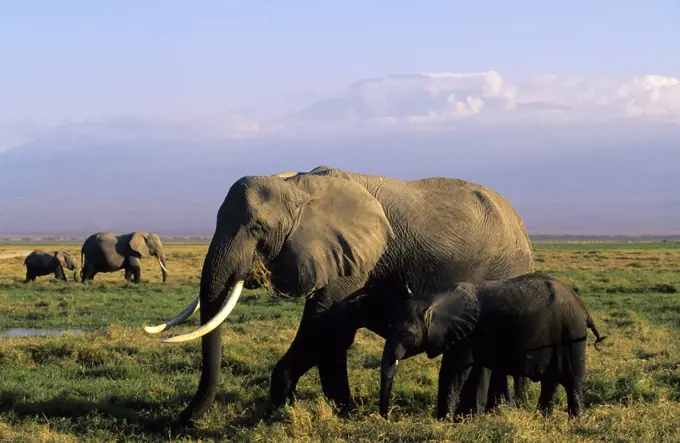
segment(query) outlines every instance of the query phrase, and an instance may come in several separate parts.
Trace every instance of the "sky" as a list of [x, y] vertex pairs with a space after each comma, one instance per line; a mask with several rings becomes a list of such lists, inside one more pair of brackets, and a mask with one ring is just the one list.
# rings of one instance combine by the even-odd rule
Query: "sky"
[[27, 127], [105, 117], [110, 115], [203, 116], [246, 110], [265, 114], [280, 113], [300, 108], [359, 79], [409, 73], [498, 71], [506, 78], [551, 74], [565, 76], [623, 78], [651, 74], [680, 77], [680, 57], [675, 56], [680, 45], [680, 3], [673, 1], [581, 1], [559, 2], [533, 1], [430, 1], [418, 3], [410, 1], [360, 1], [327, 2], [305, 1], [143, 1], [122, 0], [97, 2], [81, 0], [38, 1], [24, 0], [0, 3], [0, 150], [26, 136]]
[[143, 220], [147, 230], [209, 233], [214, 223], [214, 214], [232, 182], [244, 175], [307, 170], [323, 164], [354, 171], [408, 179], [436, 176], [458, 177], [496, 188], [516, 206], [532, 232], [573, 233], [677, 233], [680, 214], [680, 56], [680, 4], [677, 0], [467, 1], [299, 1], [23, 0], [0, 2], [0, 233], [127, 231]]

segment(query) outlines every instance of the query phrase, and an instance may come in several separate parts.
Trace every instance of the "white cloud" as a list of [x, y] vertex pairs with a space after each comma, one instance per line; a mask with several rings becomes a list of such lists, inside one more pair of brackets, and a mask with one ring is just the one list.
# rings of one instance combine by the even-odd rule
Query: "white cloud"
[[387, 127], [391, 131], [458, 129], [464, 125], [477, 124], [539, 125], [578, 123], [601, 123], [621, 120], [680, 124], [680, 79], [659, 75], [648, 75], [619, 80], [609, 78], [593, 79], [551, 75], [543, 75], [525, 79], [509, 79], [494, 70], [485, 72], [463, 73], [450, 72], [386, 76], [358, 81], [332, 96], [321, 99], [301, 110], [279, 117], [263, 117], [252, 112], [229, 112], [219, 115], [146, 115], [108, 116], [78, 121], [62, 121], [0, 128], [3, 144], [0, 149], [10, 147], [6, 140], [18, 139], [29, 140], [54, 136], [102, 138], [108, 140], [193, 141], [217, 141], [244, 137], [305, 135], [381, 130]]
[[355, 83], [336, 96], [321, 100], [297, 114], [298, 118], [308, 122], [314, 121], [331, 125], [352, 123], [368, 124], [372, 123], [396, 125], [400, 122], [415, 124], [441, 124], [488, 119], [495, 122], [531, 121], [542, 122], [594, 122], [619, 119], [636, 119], [680, 123], [680, 79], [657, 75], [640, 76], [620, 81], [612, 79], [586, 79], [546, 75], [514, 82], [506, 79], [499, 72], [489, 71], [478, 73], [437, 73], [389, 76], [364, 80]]

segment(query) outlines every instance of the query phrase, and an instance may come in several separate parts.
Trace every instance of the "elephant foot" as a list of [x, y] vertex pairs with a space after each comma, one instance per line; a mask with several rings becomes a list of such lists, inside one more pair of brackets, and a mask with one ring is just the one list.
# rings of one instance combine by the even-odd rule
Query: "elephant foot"
[[170, 422], [169, 429], [174, 433], [197, 428], [198, 422], [203, 414], [203, 413], [196, 414], [187, 407], [179, 415], [175, 420]]
[[288, 369], [284, 367], [284, 361], [279, 361], [273, 371], [270, 383], [270, 403], [273, 408], [279, 408], [287, 404], [292, 404], [294, 401], [294, 384]]
[[270, 398], [269, 396], [270, 403], [273, 408], [280, 408], [286, 405], [292, 405], [294, 402], [294, 396], [278, 390], [270, 390]]
[[180, 418], [175, 421], [170, 423], [168, 427], [169, 434], [176, 436], [180, 434], [184, 434], [188, 430], [196, 429], [197, 428], [195, 420], [191, 419], [183, 419], [180, 415]]
[[338, 409], [338, 415], [343, 418], [346, 418], [350, 416], [357, 408], [356, 403], [352, 400], [354, 399], [350, 399], [347, 403], [339, 406]]

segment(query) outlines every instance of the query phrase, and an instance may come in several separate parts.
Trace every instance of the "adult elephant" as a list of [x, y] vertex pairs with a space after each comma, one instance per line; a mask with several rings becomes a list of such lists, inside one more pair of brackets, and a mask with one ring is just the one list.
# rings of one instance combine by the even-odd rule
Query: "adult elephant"
[[73, 280], [77, 281], [76, 275], [77, 263], [71, 255], [65, 252], [57, 251], [50, 253], [40, 250], [33, 250], [25, 259], [24, 264], [26, 268], [26, 278], [24, 282], [35, 281], [36, 277], [48, 275], [53, 273], [55, 278], [67, 281], [65, 269], [73, 271]]
[[141, 257], [155, 256], [158, 260], [161, 269], [163, 282], [167, 279], [166, 259], [160, 237], [156, 234], [143, 232], [134, 232], [117, 236], [108, 232], [101, 232], [89, 236], [82, 245], [81, 252], [82, 282], [85, 283], [92, 280], [97, 273], [102, 272], [107, 273], [125, 269], [125, 280], [132, 280], [138, 284], [141, 278]]
[[[276, 365], [272, 375], [270, 394], [274, 406], [292, 398], [298, 379], [313, 366], [318, 366], [323, 393], [341, 407], [351, 406], [347, 369], [346, 352], [357, 328], [329, 328], [332, 309], [351, 294], [363, 293], [377, 297], [405, 295], [408, 287], [416, 296], [451, 287], [452, 282], [465, 281], [473, 282], [517, 276], [531, 271], [533, 262], [530, 241], [522, 220], [509, 202], [489, 188], [462, 180], [438, 177], [410, 181], [353, 173], [322, 166], [309, 172], [286, 176], [245, 176], [232, 185], [218, 212], [216, 227], [202, 270], [199, 295], [183, 312], [163, 325], [147, 328], [147, 332], [159, 332], [179, 323], [201, 306], [201, 326], [194, 331], [162, 341], [176, 343], [202, 337], [203, 364], [199, 387], [192, 401], [180, 415], [180, 424], [185, 424], [203, 414], [214, 398], [217, 390], [221, 358], [220, 326], [235, 306], [255, 256], [261, 256], [269, 271], [272, 286], [279, 292], [307, 297], [301, 322], [293, 343]], [[499, 376], [507, 387], [507, 377]]]

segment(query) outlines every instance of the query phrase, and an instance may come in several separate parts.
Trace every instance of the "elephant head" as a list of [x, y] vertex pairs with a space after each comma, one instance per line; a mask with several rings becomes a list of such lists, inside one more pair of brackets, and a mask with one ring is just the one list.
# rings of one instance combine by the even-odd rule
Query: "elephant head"
[[58, 272], [65, 276], [65, 268], [73, 272], [73, 277], [74, 281], [77, 281], [77, 263], [71, 255], [67, 253], [63, 252], [55, 251], [54, 256], [57, 261], [57, 265], [59, 268]]
[[411, 357], [424, 351], [429, 358], [435, 358], [451, 346], [470, 335], [476, 327], [480, 313], [480, 306], [473, 286], [466, 283], [459, 283], [455, 290], [437, 293], [427, 297], [411, 299], [399, 307], [393, 319], [384, 348], [381, 364], [380, 414], [386, 416], [394, 377], [399, 360]]
[[164, 282], [167, 280], [167, 276], [166, 259], [160, 237], [156, 234], [151, 234], [143, 232], [133, 232], [129, 241], [129, 246], [132, 251], [141, 257], [153, 256], [157, 258], [162, 271], [162, 278]]
[[288, 177], [268, 176], [248, 176], [240, 179], [232, 185], [218, 212], [215, 231], [203, 265], [198, 297], [178, 316], [162, 325], [145, 328], [149, 332], [156, 333], [181, 322], [201, 306], [201, 327], [191, 332], [164, 340], [165, 343], [178, 343], [202, 337], [203, 369], [199, 390], [184, 414], [192, 416], [199, 414], [212, 402], [217, 388], [221, 356], [221, 337], [219, 327], [235, 306], [255, 256], [261, 256], [270, 273], [270, 282], [277, 292], [298, 295], [310, 294], [337, 278], [351, 276], [367, 277], [382, 255], [394, 234], [380, 203], [359, 184], [345, 179], [307, 174], [300, 174]]

